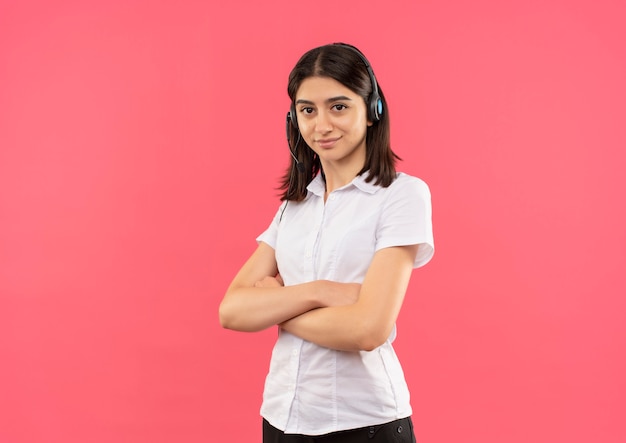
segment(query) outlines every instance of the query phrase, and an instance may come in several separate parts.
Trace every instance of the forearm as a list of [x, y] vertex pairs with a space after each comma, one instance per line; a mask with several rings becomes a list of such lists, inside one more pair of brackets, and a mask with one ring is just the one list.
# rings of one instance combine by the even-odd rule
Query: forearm
[[346, 351], [370, 351], [383, 343], [391, 331], [386, 327], [375, 327], [376, 322], [370, 322], [358, 303], [352, 305], [322, 308], [307, 312], [283, 322], [280, 326], [285, 330], [303, 339], [328, 348]]
[[322, 306], [319, 296], [316, 281], [287, 287], [282, 286], [270, 287], [240, 287], [230, 288], [220, 306], [219, 312], [221, 325], [228, 329], [250, 332], [259, 331], [280, 323], [311, 310]]
[[403, 247], [386, 248], [376, 253], [358, 295], [358, 299], [355, 303], [343, 306], [330, 307], [304, 313], [281, 324], [283, 329], [303, 339], [328, 348], [351, 351], [360, 350], [371, 351], [385, 342], [392, 330], [400, 310], [405, 295], [412, 270], [412, 266], [417, 250], [417, 245]]
[[349, 305], [357, 301], [361, 284], [353, 283], [342, 283], [325, 280], [319, 280], [301, 284], [283, 287], [281, 278], [267, 277], [250, 286], [234, 283], [229, 289], [220, 307], [220, 321], [225, 328], [251, 332], [261, 330], [288, 320], [318, 308]]

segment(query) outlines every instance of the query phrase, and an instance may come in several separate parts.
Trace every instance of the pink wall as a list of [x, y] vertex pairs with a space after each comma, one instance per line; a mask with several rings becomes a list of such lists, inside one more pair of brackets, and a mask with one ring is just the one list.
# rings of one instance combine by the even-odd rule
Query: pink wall
[[285, 91], [287, 74], [301, 53], [316, 45], [337, 41], [352, 42], [366, 53], [390, 102], [394, 147], [404, 159], [400, 169], [426, 179], [432, 189], [437, 250], [433, 263], [415, 273], [399, 323], [398, 347], [412, 392], [419, 442], [626, 442], [626, 272], [625, 150], [626, 146], [626, 8], [622, 1], [446, 1], [385, 2], [375, 10], [358, 1], [277, 2], [46, 2], [0, 2], [0, 443], [157, 442], [251, 442], [260, 440], [259, 400], [275, 330], [249, 335], [220, 330], [217, 320], [217, 305], [231, 277], [255, 246], [254, 237], [266, 227], [278, 203], [274, 189], [288, 159], [283, 130], [288, 101]]

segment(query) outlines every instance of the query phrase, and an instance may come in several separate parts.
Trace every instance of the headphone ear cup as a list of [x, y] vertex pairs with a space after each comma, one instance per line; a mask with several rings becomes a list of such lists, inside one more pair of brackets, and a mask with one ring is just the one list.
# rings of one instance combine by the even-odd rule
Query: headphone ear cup
[[289, 114], [289, 119], [293, 127], [297, 130], [299, 129], [296, 115], [295, 105], [293, 103], [290, 108]]
[[382, 100], [377, 92], [373, 92], [369, 100], [369, 114], [371, 122], [379, 122], [384, 111], [383, 108], [383, 104]]

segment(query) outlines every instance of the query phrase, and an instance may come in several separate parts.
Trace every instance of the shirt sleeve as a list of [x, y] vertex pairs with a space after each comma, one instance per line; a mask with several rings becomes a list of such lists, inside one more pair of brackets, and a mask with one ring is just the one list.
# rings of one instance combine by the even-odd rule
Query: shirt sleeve
[[423, 181], [415, 177], [404, 175], [397, 179], [388, 189], [388, 195], [385, 201], [377, 231], [376, 250], [394, 246], [419, 245], [413, 268], [418, 268], [429, 262], [434, 253], [434, 243], [432, 227], [432, 212], [430, 191], [428, 185]]
[[278, 227], [280, 223], [283, 214], [286, 208], [288, 202], [284, 201], [279, 207], [272, 221], [267, 229], [259, 235], [256, 239], [257, 243], [263, 242], [267, 244], [275, 250], [278, 231]]

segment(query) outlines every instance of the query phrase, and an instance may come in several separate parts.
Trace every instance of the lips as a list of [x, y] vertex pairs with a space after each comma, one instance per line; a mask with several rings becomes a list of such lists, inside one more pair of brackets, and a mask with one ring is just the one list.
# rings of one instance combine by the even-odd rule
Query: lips
[[317, 140], [316, 143], [322, 148], [327, 149], [332, 147], [340, 138], [341, 137], [336, 137], [338, 138], [333, 138], [323, 139]]

